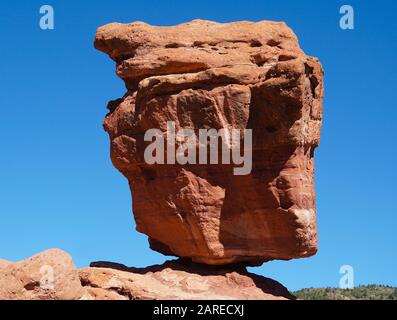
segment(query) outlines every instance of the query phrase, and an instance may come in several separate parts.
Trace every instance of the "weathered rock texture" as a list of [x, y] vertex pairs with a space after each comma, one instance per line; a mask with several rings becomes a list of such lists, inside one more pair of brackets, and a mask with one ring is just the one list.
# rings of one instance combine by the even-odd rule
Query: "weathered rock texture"
[[[223, 264], [241, 261], [255, 264], [274, 259], [289, 259], [314, 255], [317, 249], [313, 154], [319, 143], [322, 117], [323, 75], [321, 66], [316, 58], [306, 56], [299, 46], [296, 36], [285, 24], [267, 21], [257, 22], [238, 22], [223, 24], [207, 21], [194, 21], [171, 27], [156, 27], [140, 22], [128, 24], [113, 23], [98, 29], [95, 40], [95, 47], [110, 56], [117, 64], [117, 74], [124, 80], [128, 90], [124, 97], [108, 104], [109, 112], [103, 125], [111, 140], [111, 157], [115, 166], [128, 178], [133, 196], [133, 209], [138, 231], [147, 234], [152, 248], [162, 253], [190, 258], [194, 261], [210, 264]], [[144, 160], [144, 151], [149, 142], [145, 142], [143, 136], [147, 129], [157, 128], [165, 132], [167, 121], [175, 121], [176, 128], [253, 129], [253, 168], [249, 175], [233, 176], [232, 165], [147, 165]]]
[[[261, 299], [265, 300], [282, 299], [295, 299], [284, 286], [273, 280], [247, 272], [243, 266], [229, 268], [211, 267], [189, 263], [180, 260], [166, 262], [165, 264], [143, 268], [128, 268], [119, 264], [104, 262], [93, 263], [88, 267], [81, 270], [77, 270], [68, 254], [58, 249], [51, 249], [23, 261], [16, 263], [0, 260], [0, 300], [149, 300], [176, 300], [203, 299], [207, 300], [228, 299]], [[48, 272], [52, 269], [53, 273]]]
[[81, 281], [89, 291], [91, 295], [97, 298], [112, 294], [115, 299], [137, 299], [176, 300], [184, 299], [203, 300], [238, 300], [253, 299], [257, 300], [292, 299], [296, 298], [288, 292], [288, 290], [279, 283], [273, 280], [247, 272], [244, 266], [238, 268], [212, 267], [194, 264], [190, 264], [180, 260], [166, 262], [162, 265], [153, 266], [145, 268], [129, 268], [118, 264], [103, 262], [92, 263], [90, 268], [80, 270]]
[[0, 261], [0, 300], [76, 300], [84, 297], [85, 291], [81, 284], [77, 270], [74, 265], [71, 257], [66, 253], [57, 249], [52, 249], [43, 252], [28, 259], [16, 263], [12, 263], [4, 260]]

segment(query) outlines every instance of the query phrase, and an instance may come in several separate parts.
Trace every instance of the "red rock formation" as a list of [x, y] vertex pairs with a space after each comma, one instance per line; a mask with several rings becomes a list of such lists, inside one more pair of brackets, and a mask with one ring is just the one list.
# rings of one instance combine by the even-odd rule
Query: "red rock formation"
[[4, 260], [0, 261], [0, 300], [77, 300], [82, 298], [86, 293], [85, 289], [82, 287], [77, 270], [74, 265], [71, 257], [66, 253], [57, 249], [50, 249], [25, 260], [15, 263], [9, 262]]
[[92, 263], [90, 268], [80, 269], [80, 277], [83, 284], [91, 295], [98, 299], [114, 294], [113, 298], [141, 300], [145, 299], [166, 300], [274, 300], [296, 299], [286, 288], [276, 281], [247, 272], [245, 268], [241, 266], [237, 268], [217, 267], [212, 267], [187, 263], [183, 261], [177, 260], [167, 262], [162, 265], [153, 266], [144, 268], [129, 268], [118, 264], [103, 262]]
[[28, 259], [16, 263], [0, 260], [0, 300], [152, 300], [187, 300], [191, 299], [198, 300], [254, 299], [258, 300], [295, 299], [284, 286], [273, 280], [247, 272], [243, 266], [228, 268], [215, 268], [178, 261], [169, 261], [164, 264], [145, 268], [128, 268], [120, 264], [100, 262], [94, 263], [89, 267], [79, 270], [74, 265], [71, 257], [66, 253], [57, 249], [51, 249], [38, 254]]
[[[114, 164], [128, 179], [133, 196], [133, 209], [138, 231], [147, 234], [152, 248], [162, 253], [190, 258], [194, 261], [210, 264], [223, 264], [241, 261], [251, 264], [257, 264], [274, 259], [287, 259], [311, 256], [317, 251], [313, 154], [319, 143], [322, 115], [323, 78], [322, 67], [316, 58], [306, 56], [299, 46], [296, 36], [285, 24], [267, 21], [257, 22], [238, 22], [222, 24], [208, 21], [194, 21], [171, 27], [156, 27], [140, 22], [128, 24], [113, 23], [98, 29], [95, 40], [95, 47], [110, 56], [117, 64], [117, 73], [125, 82], [128, 91], [123, 98], [109, 103], [104, 126], [111, 139], [111, 157]], [[252, 130], [252, 172], [248, 175], [233, 175], [233, 165], [193, 165], [147, 164], [144, 159], [144, 152], [149, 143], [144, 141], [144, 134], [148, 129], [157, 128], [165, 133], [168, 121], [175, 121], [176, 129], [229, 128]]]

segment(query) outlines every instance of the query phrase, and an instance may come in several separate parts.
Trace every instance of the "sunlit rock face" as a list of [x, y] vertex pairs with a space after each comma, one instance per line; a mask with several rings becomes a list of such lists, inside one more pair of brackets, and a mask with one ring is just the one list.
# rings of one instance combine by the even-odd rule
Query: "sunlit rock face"
[[[321, 65], [317, 59], [306, 55], [300, 48], [296, 36], [285, 24], [270, 21], [221, 23], [197, 20], [175, 26], [158, 27], [139, 22], [128, 24], [113, 23], [99, 28], [96, 34], [95, 47], [116, 61], [116, 73], [126, 84], [127, 92], [122, 98], [109, 103], [104, 125], [111, 139], [111, 157], [115, 166], [128, 179], [133, 197], [133, 210], [138, 231], [148, 235], [151, 248], [165, 254], [189, 258], [196, 262], [211, 264], [224, 264], [242, 262], [253, 265], [274, 259], [288, 259], [312, 256], [317, 250], [317, 241], [314, 178], [314, 150], [319, 144], [322, 116], [323, 74]], [[145, 151], [150, 143], [143, 138], [147, 130], [155, 128], [166, 134], [169, 122], [175, 123], [175, 129], [190, 128], [196, 132], [201, 129], [250, 129], [252, 133], [252, 167], [248, 174], [236, 176], [234, 164], [148, 164], [144, 157]]]

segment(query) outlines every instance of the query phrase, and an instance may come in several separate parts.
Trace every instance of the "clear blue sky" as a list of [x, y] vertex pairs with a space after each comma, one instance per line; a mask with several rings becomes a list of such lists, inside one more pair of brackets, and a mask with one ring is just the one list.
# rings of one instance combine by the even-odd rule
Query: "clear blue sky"
[[[70, 252], [79, 268], [94, 260], [108, 260], [135, 266], [143, 266], [164, 261], [165, 257], [150, 250], [145, 236], [136, 232], [131, 211], [131, 199], [127, 182], [110, 163], [108, 137], [101, 127], [107, 101], [122, 96], [125, 91], [122, 81], [116, 77], [114, 64], [108, 57], [94, 49], [92, 45], [96, 28], [110, 22], [130, 22], [139, 20], [158, 25], [171, 25], [198, 18], [223, 22], [238, 20], [268, 20], [285, 21], [296, 33], [305, 52], [320, 58], [325, 70], [324, 122], [321, 145], [316, 154], [316, 184], [318, 205], [319, 251], [315, 257], [290, 261], [271, 262], [252, 270], [282, 282], [292, 290], [312, 286], [338, 286], [340, 265], [348, 264], [354, 267], [356, 285], [373, 283], [397, 285], [397, 275], [396, 132], [397, 6], [395, 1], [345, 1], [355, 8], [355, 31], [343, 31], [339, 27], [341, 1], [171, 1], [28, 1], [0, 1], [1, 69], [0, 88], [1, 122], [0, 185], [0, 257], [12, 260], [22, 259], [47, 248], [58, 247]], [[39, 7], [44, 4], [52, 4], [55, 11], [55, 31], [44, 31], [39, 28]]]

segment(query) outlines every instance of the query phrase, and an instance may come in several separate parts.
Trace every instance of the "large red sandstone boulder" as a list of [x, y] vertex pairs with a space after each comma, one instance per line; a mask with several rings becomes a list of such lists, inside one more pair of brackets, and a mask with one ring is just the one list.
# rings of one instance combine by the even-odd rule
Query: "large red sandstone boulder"
[[[274, 259], [287, 259], [311, 256], [317, 252], [317, 234], [315, 212], [314, 169], [314, 150], [319, 144], [322, 115], [323, 74], [321, 65], [316, 58], [306, 56], [299, 46], [296, 36], [285, 24], [267, 21], [257, 22], [236, 22], [223, 24], [207, 21], [193, 21], [172, 27], [156, 27], [140, 22], [128, 24], [113, 23], [99, 28], [95, 40], [95, 47], [110, 56], [117, 64], [117, 74], [125, 81], [127, 92], [123, 98], [109, 103], [104, 126], [111, 139], [111, 157], [114, 164], [128, 179], [133, 197], [133, 210], [138, 231], [147, 234], [152, 248], [165, 254], [190, 258], [194, 261], [209, 264], [224, 264], [242, 261], [253, 265]], [[169, 121], [175, 123], [177, 131], [183, 128], [198, 130], [202, 128], [252, 129], [252, 169], [248, 175], [235, 175], [234, 166], [226, 164], [148, 164], [143, 155], [150, 142], [143, 140], [146, 130], [156, 128], [166, 133]]]

